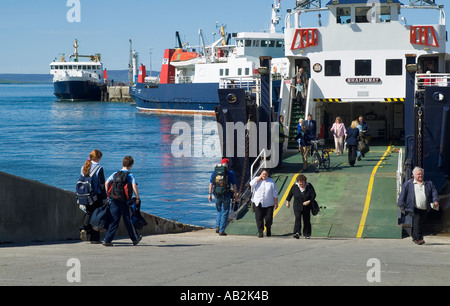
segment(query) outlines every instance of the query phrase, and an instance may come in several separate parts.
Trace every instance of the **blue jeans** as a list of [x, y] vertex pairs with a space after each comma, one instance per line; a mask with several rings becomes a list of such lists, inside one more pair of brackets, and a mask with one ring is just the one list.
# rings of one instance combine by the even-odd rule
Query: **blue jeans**
[[116, 232], [119, 226], [120, 220], [123, 216], [124, 223], [129, 236], [132, 241], [136, 241], [138, 237], [136, 230], [131, 222], [130, 213], [130, 209], [126, 202], [118, 201], [111, 200], [110, 209], [112, 220], [110, 224], [104, 239], [104, 242], [110, 243], [114, 238]]
[[216, 199], [216, 207], [217, 211], [216, 222], [216, 227], [219, 227], [219, 231], [220, 233], [224, 232], [227, 224], [230, 207], [231, 198], [229, 194], [228, 195], [222, 196], [217, 196]]

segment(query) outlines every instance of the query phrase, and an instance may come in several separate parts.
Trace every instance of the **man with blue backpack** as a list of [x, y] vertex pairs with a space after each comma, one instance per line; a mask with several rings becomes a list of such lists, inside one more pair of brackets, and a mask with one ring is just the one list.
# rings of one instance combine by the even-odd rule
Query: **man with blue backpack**
[[[212, 194], [214, 194], [216, 201], [217, 216], [216, 219], [216, 233], [222, 236], [226, 236], [225, 229], [227, 224], [231, 203], [231, 198], [234, 192], [235, 199], [237, 202], [237, 189], [236, 185], [235, 178], [233, 171], [228, 170], [229, 160], [230, 159], [224, 158], [221, 163], [215, 166], [215, 169], [211, 176], [210, 180], [209, 191], [209, 201], [211, 204], [212, 198]], [[233, 190], [231, 190], [231, 185], [233, 186]]]
[[136, 199], [136, 203], [140, 205], [140, 200], [136, 181], [134, 176], [130, 171], [134, 163], [132, 156], [125, 156], [122, 163], [123, 167], [121, 170], [114, 173], [106, 180], [105, 186], [108, 191], [107, 194], [110, 199], [110, 210], [112, 221], [109, 226], [102, 244], [106, 246], [113, 246], [112, 241], [119, 225], [121, 217], [123, 217], [124, 223], [129, 236], [133, 243], [133, 245], [137, 245], [142, 238], [141, 236], [137, 234], [136, 230], [131, 221], [129, 206], [127, 202], [131, 199], [134, 191]]

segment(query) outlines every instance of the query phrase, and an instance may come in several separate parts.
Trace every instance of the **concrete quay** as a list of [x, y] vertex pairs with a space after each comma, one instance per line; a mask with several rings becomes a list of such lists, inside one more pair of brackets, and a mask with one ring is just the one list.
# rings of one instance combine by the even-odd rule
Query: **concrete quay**
[[105, 101], [116, 102], [131, 102], [134, 100], [133, 99], [130, 94], [129, 87], [130, 86], [108, 86], [107, 89], [106, 97], [104, 99]]
[[[144, 236], [138, 246], [133, 246], [129, 239], [115, 240], [113, 248], [79, 241], [48, 244], [37, 243], [29, 245], [0, 244], [0, 286], [112, 286], [129, 285], [164, 286], [196, 286], [199, 292], [215, 290], [197, 286], [360, 286], [425, 286], [446, 285], [450, 284], [450, 236], [425, 236], [426, 245], [417, 246], [409, 239], [316, 238], [296, 240], [289, 236], [276, 236], [260, 238], [253, 236], [238, 235], [218, 236], [212, 228], [185, 233]], [[79, 275], [79, 282], [74, 281], [73, 275]], [[77, 266], [79, 274], [73, 271]], [[172, 287], [168, 291], [180, 289]], [[177, 295], [170, 298], [177, 300]], [[79, 265], [73, 264], [72, 259]]]

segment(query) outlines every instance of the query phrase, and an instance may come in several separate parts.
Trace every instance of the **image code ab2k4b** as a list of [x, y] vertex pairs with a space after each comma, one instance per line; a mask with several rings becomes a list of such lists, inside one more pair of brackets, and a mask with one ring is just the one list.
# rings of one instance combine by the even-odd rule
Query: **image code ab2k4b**
[[253, 290], [228, 290], [223, 293], [203, 292], [194, 292], [190, 290], [185, 291], [187, 292], [182, 292], [180, 296], [180, 301], [201, 301], [211, 303], [214, 301], [269, 301], [269, 291], [260, 290], [251, 291]]

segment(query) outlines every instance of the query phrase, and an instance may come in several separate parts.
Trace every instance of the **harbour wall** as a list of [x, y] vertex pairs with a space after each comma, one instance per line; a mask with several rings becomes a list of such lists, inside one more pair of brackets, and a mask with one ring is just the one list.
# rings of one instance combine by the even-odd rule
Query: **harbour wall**
[[[80, 240], [79, 228], [82, 224], [84, 214], [77, 206], [75, 193], [37, 182], [2, 172], [0, 172], [0, 193], [1, 197], [0, 206], [0, 244], [7, 243], [54, 242], [68, 240]], [[203, 229], [203, 227], [188, 225], [165, 219], [142, 212], [143, 217], [147, 220], [148, 225], [138, 232], [142, 235], [173, 233], [178, 233]], [[122, 220], [116, 237], [128, 237]]]
[[133, 100], [131, 96], [130, 95], [129, 86], [108, 86], [107, 89], [107, 93], [105, 101], [118, 102], [132, 102]]

